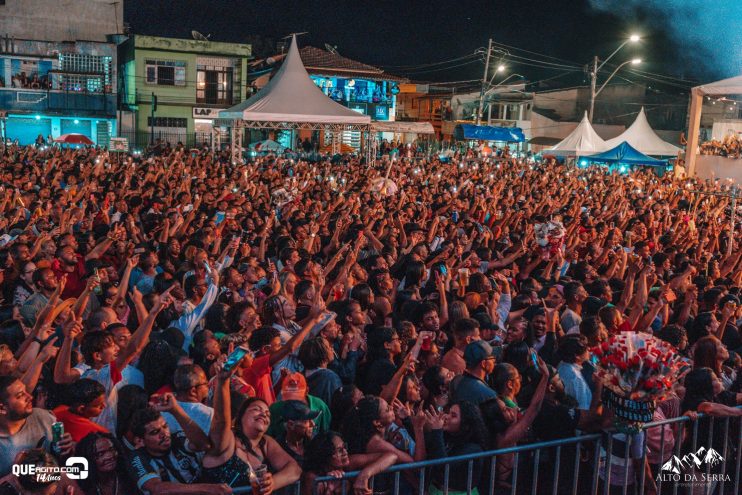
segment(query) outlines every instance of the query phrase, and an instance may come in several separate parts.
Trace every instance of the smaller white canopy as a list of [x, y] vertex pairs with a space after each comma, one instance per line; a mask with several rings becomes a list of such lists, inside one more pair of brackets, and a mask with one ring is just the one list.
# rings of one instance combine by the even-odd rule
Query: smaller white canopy
[[261, 121], [295, 123], [343, 124], [370, 124], [370, 117], [354, 111], [334, 101], [322, 92], [311, 79], [302, 62], [294, 35], [287, 55], [278, 71], [266, 86], [250, 98], [230, 108], [219, 112], [219, 119], [239, 119], [249, 121]]
[[371, 123], [371, 131], [382, 132], [407, 133], [430, 134], [434, 134], [435, 131], [431, 123], [427, 122], [410, 122], [388, 121], [375, 121]]
[[624, 141], [628, 143], [635, 149], [646, 155], [655, 156], [675, 156], [681, 149], [661, 139], [649, 125], [643, 106], [633, 124], [620, 135], [605, 142], [607, 149], [612, 149], [619, 145]]
[[698, 91], [703, 95], [723, 95], [742, 94], [742, 75], [730, 78], [695, 87], [693, 89]]
[[606, 142], [595, 132], [588, 119], [586, 111], [584, 117], [575, 129], [565, 138], [546, 152], [558, 156], [583, 156], [601, 152], [607, 150]]

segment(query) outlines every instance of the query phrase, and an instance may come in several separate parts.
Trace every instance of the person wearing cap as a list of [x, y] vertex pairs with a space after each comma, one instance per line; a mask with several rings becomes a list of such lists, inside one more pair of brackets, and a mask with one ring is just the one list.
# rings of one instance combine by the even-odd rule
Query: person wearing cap
[[463, 374], [454, 378], [450, 385], [451, 402], [466, 400], [479, 404], [489, 399], [496, 398], [498, 394], [484, 381], [495, 368], [495, 358], [492, 347], [486, 341], [478, 340], [468, 344], [464, 351], [464, 360], [466, 364], [466, 369]]
[[299, 465], [303, 465], [305, 450], [309, 442], [314, 437], [315, 421], [320, 414], [320, 411], [312, 411], [305, 402], [294, 400], [287, 400], [284, 404], [282, 414], [284, 421], [285, 419], [284, 430], [276, 438], [279, 444]]
[[317, 434], [322, 432], [329, 431], [331, 422], [331, 413], [327, 404], [319, 398], [309, 394], [306, 380], [303, 374], [296, 372], [287, 375], [282, 382], [280, 396], [280, 400], [273, 403], [270, 407], [272, 421], [268, 430], [268, 434], [277, 438], [284, 429], [286, 418], [284, 414], [287, 401], [298, 401], [308, 406], [309, 410], [318, 413], [314, 421], [315, 425], [313, 433]]

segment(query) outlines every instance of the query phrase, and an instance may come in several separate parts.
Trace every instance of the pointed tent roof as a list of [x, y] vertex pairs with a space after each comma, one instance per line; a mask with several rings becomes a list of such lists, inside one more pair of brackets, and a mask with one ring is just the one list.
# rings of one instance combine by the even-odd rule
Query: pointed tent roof
[[663, 166], [667, 165], [667, 162], [650, 157], [640, 152], [634, 148], [628, 143], [624, 141], [617, 146], [604, 152], [584, 157], [585, 159], [596, 162], [621, 163], [636, 165]]
[[615, 147], [623, 142], [627, 142], [635, 149], [647, 155], [662, 156], [675, 156], [681, 149], [661, 139], [653, 130], [647, 120], [643, 106], [633, 124], [620, 135], [616, 137], [606, 141], [606, 147], [611, 148]]
[[288, 54], [279, 70], [266, 86], [250, 98], [230, 108], [219, 112], [219, 119], [238, 119], [250, 121], [261, 121], [297, 123], [344, 124], [370, 124], [370, 117], [356, 112], [337, 103], [324, 94], [312, 81], [302, 62], [294, 34]]
[[589, 121], [587, 115], [586, 111], [583, 118], [576, 128], [565, 138], [553, 147], [547, 151], [555, 156], [582, 156], [589, 154], [603, 151], [607, 149], [605, 142], [594, 130]]

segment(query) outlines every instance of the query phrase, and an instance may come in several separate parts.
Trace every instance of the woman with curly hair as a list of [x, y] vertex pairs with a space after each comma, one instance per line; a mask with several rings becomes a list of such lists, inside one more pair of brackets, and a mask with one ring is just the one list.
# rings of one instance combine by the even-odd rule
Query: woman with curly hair
[[348, 448], [341, 435], [333, 430], [317, 435], [309, 444], [306, 451], [301, 485], [303, 495], [339, 495], [348, 491], [344, 488], [345, 481], [330, 481], [315, 483], [316, 478], [322, 476], [332, 476], [336, 478], [343, 478], [345, 471], [361, 470], [353, 483], [354, 493], [372, 493], [368, 485], [371, 478], [396, 463], [397, 457], [394, 453], [360, 454], [349, 455]]

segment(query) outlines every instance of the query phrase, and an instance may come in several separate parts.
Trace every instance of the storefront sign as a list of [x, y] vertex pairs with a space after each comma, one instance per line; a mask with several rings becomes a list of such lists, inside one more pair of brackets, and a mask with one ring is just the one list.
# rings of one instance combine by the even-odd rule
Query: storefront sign
[[119, 138], [111, 137], [109, 144], [109, 150], [117, 152], [128, 152], [129, 148], [128, 143], [128, 138]]
[[193, 115], [192, 113], [193, 118], [212, 119], [217, 118], [219, 113], [223, 109], [213, 108], [197, 107], [193, 107]]
[[384, 120], [384, 121], [389, 119], [389, 116], [388, 107], [384, 105], [376, 105], [375, 107], [374, 118], [376, 120]]

